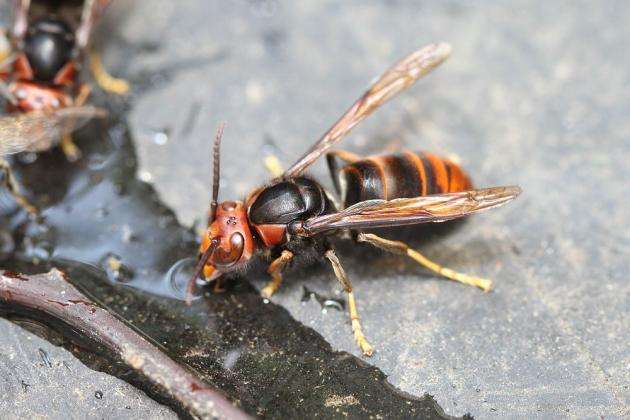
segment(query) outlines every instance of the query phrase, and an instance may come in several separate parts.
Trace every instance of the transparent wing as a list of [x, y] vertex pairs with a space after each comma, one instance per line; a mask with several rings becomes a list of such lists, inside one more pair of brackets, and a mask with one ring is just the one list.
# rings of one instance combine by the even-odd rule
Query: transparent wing
[[410, 87], [415, 81], [428, 73], [448, 58], [451, 51], [450, 45], [445, 43], [427, 45], [403, 59], [386, 71], [348, 110], [300, 159], [283, 174], [282, 178], [286, 179], [297, 176], [309, 166], [327, 150], [345, 136], [361, 121], [379, 107], [399, 93]]
[[96, 22], [102, 14], [111, 1], [112, 0], [85, 0], [83, 7], [82, 15], [80, 24], [76, 32], [76, 44], [80, 51], [83, 51], [87, 46], [90, 40], [91, 33]]
[[17, 40], [21, 40], [24, 36], [26, 32], [28, 25], [28, 12], [30, 4], [30, 0], [12, 0], [11, 4], [13, 15], [12, 19], [11, 32], [11, 37]]
[[39, 151], [48, 149], [55, 145], [65, 133], [70, 133], [78, 129], [92, 119], [105, 117], [108, 113], [103, 109], [89, 106], [83, 107], [70, 107], [48, 112], [33, 112], [0, 117], [0, 156], [27, 151]]
[[501, 206], [510, 201], [520, 194], [521, 190], [518, 186], [506, 186], [480, 189], [454, 193], [429, 195], [420, 197], [389, 200], [371, 200], [358, 203], [337, 213], [310, 218], [303, 223], [301, 233], [308, 236], [330, 230], [346, 228], [355, 229], [362, 229], [398, 226], [432, 222], [441, 222], [457, 218], [481, 211]]

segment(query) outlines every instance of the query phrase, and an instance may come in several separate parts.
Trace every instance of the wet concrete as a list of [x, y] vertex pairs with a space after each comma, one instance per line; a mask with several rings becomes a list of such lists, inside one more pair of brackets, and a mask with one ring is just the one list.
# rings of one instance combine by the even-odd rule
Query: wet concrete
[[0, 319], [0, 329], [3, 333], [0, 343], [0, 394], [0, 408], [5, 418], [143, 418], [172, 419], [177, 418], [175, 414], [167, 408], [160, 405], [126, 382], [105, 373], [97, 372], [78, 361], [70, 352], [43, 339], [4, 319]]

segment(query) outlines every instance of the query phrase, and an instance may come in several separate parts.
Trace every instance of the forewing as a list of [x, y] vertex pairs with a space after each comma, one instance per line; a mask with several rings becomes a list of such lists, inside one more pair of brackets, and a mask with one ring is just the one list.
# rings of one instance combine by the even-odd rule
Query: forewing
[[346, 228], [353, 229], [361, 229], [387, 227], [433, 222], [442, 222], [503, 205], [510, 201], [520, 194], [521, 190], [518, 186], [504, 186], [444, 194], [438, 194], [420, 197], [389, 200], [371, 200], [358, 203], [337, 213], [315, 217], [305, 221], [302, 227], [305, 235], [312, 235], [330, 230]]
[[97, 21], [111, 1], [112, 0], [85, 0], [80, 24], [76, 32], [76, 44], [80, 51], [83, 51], [87, 46], [90, 40], [91, 33]]
[[94, 118], [101, 118], [107, 115], [106, 111], [100, 108], [89, 106], [83, 107], [70, 107], [48, 112], [41, 111], [0, 117], [0, 156], [27, 151], [41, 151], [50, 148], [56, 144], [65, 133], [70, 133], [80, 128], [90, 120]]
[[448, 58], [451, 51], [451, 46], [445, 43], [431, 44], [411, 54], [397, 63], [385, 72], [311, 148], [292, 166], [281, 176], [286, 179], [297, 176], [302, 172], [327, 150], [346, 135], [361, 121], [379, 107], [399, 93], [410, 87], [415, 81], [428, 73]]

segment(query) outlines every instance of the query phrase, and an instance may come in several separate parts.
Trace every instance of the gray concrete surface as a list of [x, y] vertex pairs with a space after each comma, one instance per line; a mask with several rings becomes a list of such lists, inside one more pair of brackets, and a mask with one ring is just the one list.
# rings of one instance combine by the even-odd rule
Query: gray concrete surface
[[[136, 98], [130, 117], [142, 166], [140, 176], [151, 181], [184, 224], [203, 219], [208, 204], [210, 171], [209, 146], [218, 121], [228, 121], [224, 144], [222, 197], [238, 197], [268, 177], [260, 158], [273, 151], [288, 165], [362, 92], [369, 80], [407, 52], [432, 41], [449, 41], [454, 47], [453, 57], [442, 68], [366, 122], [342, 146], [363, 153], [403, 147], [420, 148], [447, 155], [457, 154], [478, 185], [521, 184], [525, 194], [509, 207], [475, 217], [448, 235], [420, 245], [425, 254], [452, 268], [494, 278], [497, 287], [491, 295], [437, 279], [403, 259], [366, 250], [365, 257], [346, 249], [340, 256], [355, 284], [366, 332], [378, 349], [372, 360], [405, 392], [433, 394], [450, 415], [470, 413], [479, 417], [621, 417], [629, 415], [630, 381], [628, 253], [630, 246], [627, 189], [630, 124], [629, 68], [630, 4], [619, 1], [494, 2], [358, 1], [184, 1], [157, 0], [136, 3], [120, 29], [123, 39], [107, 43], [106, 61], [111, 68], [130, 77], [152, 69], [157, 83]], [[345, 314], [332, 311], [323, 314], [316, 302], [301, 303], [302, 284], [329, 295], [339, 289], [327, 267], [317, 266], [294, 276], [273, 300], [286, 307], [295, 317], [323, 334], [336, 348], [357, 354]], [[124, 45], [158, 39], [161, 49], [126, 57]], [[163, 66], [195, 58], [208, 61], [164, 74]], [[327, 176], [320, 162], [312, 173]]]
[[124, 381], [86, 367], [69, 352], [48, 342], [3, 319], [0, 319], [0, 330], [2, 334], [0, 341], [0, 414], [1, 418], [81, 419], [110, 418], [125, 419], [140, 418], [173, 419], [178, 417], [171, 410], [155, 402], [143, 393]]

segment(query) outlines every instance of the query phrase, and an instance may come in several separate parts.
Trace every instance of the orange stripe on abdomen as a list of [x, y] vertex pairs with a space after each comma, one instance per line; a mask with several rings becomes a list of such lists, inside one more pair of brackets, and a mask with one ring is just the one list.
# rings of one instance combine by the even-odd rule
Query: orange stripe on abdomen
[[448, 192], [457, 192], [464, 191], [472, 189], [472, 184], [469, 178], [463, 171], [460, 166], [449, 160], [443, 159], [449, 173], [450, 179], [449, 187]]
[[440, 158], [433, 154], [424, 152], [422, 154], [429, 163], [432, 169], [433, 173], [433, 184], [432, 193], [435, 194], [444, 193], [449, 191], [449, 179], [447, 170], [444, 161]]
[[458, 165], [450, 161], [428, 153], [406, 151], [402, 154], [394, 155], [368, 157], [349, 164], [340, 169], [340, 174], [343, 178], [342, 198], [346, 207], [361, 201], [372, 199], [382, 199], [411, 198], [426, 195], [462, 191], [471, 189], [471, 184], [469, 179]]
[[423, 163], [419, 156], [415, 153], [411, 151], [406, 150], [404, 153], [407, 158], [414, 164], [417, 170], [419, 178], [419, 182], [421, 186], [421, 188], [419, 192], [419, 196], [427, 195], [428, 192], [426, 171]]

